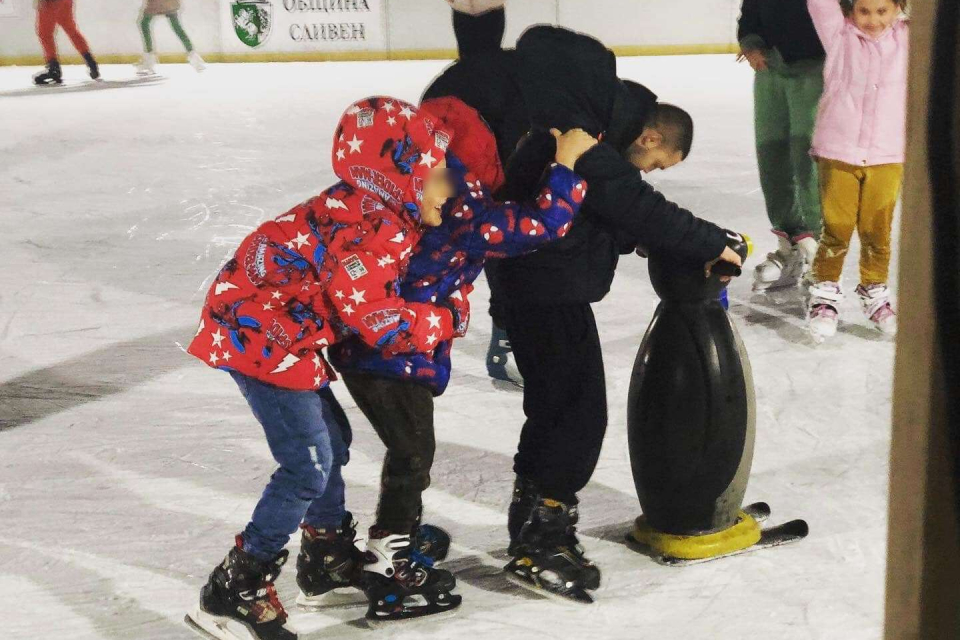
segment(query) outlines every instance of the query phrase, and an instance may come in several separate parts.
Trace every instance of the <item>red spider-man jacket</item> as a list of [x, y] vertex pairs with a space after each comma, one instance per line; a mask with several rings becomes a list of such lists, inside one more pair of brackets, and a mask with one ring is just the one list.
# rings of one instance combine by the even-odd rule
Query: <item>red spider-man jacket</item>
[[407, 302], [399, 296], [399, 281], [405, 274], [412, 250], [419, 239], [419, 203], [426, 174], [445, 154], [451, 135], [435, 126], [434, 118], [401, 100], [375, 96], [356, 103], [346, 110], [335, 133], [332, 155], [334, 169], [341, 182], [258, 228], [241, 242], [233, 258], [223, 266], [207, 294], [198, 330], [187, 351], [215, 368], [232, 370], [282, 388], [308, 390], [325, 386], [333, 375], [320, 350], [351, 336], [388, 353], [427, 351], [455, 335], [455, 315], [449, 306]]

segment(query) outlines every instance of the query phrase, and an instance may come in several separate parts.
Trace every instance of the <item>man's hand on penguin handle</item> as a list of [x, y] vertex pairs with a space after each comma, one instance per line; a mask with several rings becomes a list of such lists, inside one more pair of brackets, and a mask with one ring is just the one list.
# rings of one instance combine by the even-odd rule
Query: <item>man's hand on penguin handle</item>
[[[705, 277], [710, 277], [714, 267], [718, 262], [722, 261], [730, 263], [734, 265], [738, 268], [742, 266], [742, 261], [740, 255], [735, 251], [729, 247], [725, 247], [723, 251], [719, 257], [709, 262], [705, 266]], [[721, 276], [721, 282], [728, 282], [733, 278], [730, 276]]]

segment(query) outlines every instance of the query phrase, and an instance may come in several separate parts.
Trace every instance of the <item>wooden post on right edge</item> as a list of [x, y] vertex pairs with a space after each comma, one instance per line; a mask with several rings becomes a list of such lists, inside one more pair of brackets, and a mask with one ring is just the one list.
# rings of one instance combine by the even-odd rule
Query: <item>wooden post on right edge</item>
[[931, 191], [927, 153], [927, 102], [929, 94], [934, 19], [938, 0], [927, 0], [913, 3], [911, 25], [910, 93], [908, 100], [908, 145], [900, 244], [899, 310], [899, 335], [897, 340], [893, 414], [886, 609], [886, 640], [960, 640], [960, 533], [958, 527], [945, 402], [944, 376], [938, 353], [934, 303], [933, 250], [934, 235], [931, 216]]

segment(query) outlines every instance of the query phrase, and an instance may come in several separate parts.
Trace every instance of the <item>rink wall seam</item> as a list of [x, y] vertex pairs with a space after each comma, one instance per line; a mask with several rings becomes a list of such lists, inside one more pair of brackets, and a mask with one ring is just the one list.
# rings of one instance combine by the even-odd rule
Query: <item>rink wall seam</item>
[[[215, 63], [314, 62], [350, 61], [441, 60], [456, 60], [457, 52], [452, 49], [410, 49], [390, 51], [301, 52], [271, 52], [238, 54], [226, 53], [210, 53], [202, 54], [206, 61]], [[724, 44], [687, 44], [681, 45], [617, 46], [610, 48], [619, 56], [654, 56], [677, 55], [734, 54], [740, 49], [735, 45]], [[0, 66], [39, 66], [45, 63], [42, 55], [27, 55], [23, 56], [0, 56]], [[103, 54], [96, 57], [101, 64], [133, 64], [140, 60], [140, 54]], [[157, 56], [161, 63], [186, 63], [186, 55], [181, 53], [161, 54]], [[79, 55], [65, 55], [60, 58], [62, 64], [84, 64]]]

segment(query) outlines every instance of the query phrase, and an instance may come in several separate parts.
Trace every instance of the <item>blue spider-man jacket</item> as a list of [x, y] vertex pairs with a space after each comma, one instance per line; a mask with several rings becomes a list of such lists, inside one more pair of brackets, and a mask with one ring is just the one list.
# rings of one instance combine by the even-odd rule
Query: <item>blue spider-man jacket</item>
[[[425, 229], [412, 255], [406, 275], [402, 278], [400, 294], [407, 301], [441, 304], [448, 303], [457, 309], [459, 318], [469, 318], [468, 296], [487, 258], [511, 257], [532, 252], [545, 243], [563, 237], [568, 231], [586, 193], [586, 183], [568, 168], [556, 164], [547, 169], [533, 199], [527, 203], [494, 202], [478, 181], [449, 150], [446, 158], [457, 187], [457, 196], [444, 205], [442, 225]], [[341, 371], [364, 372], [394, 378], [406, 379], [429, 386], [435, 395], [442, 394], [450, 379], [452, 340], [440, 341], [433, 352], [390, 356], [367, 346], [358, 340], [349, 340], [328, 349], [332, 364]]]

